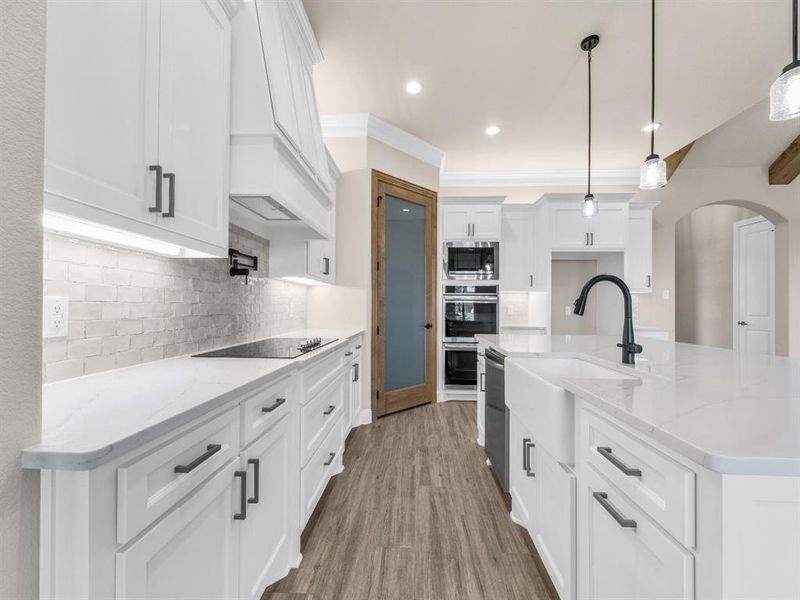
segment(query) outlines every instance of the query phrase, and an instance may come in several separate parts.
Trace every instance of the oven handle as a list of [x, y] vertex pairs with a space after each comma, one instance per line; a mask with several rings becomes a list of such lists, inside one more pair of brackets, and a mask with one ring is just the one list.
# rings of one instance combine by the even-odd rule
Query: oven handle
[[485, 303], [498, 303], [498, 296], [467, 296], [447, 295], [443, 296], [445, 302], [462, 302]]
[[445, 350], [473, 350], [477, 352], [477, 344], [473, 343], [466, 342], [462, 343], [449, 343], [447, 342], [443, 344]]

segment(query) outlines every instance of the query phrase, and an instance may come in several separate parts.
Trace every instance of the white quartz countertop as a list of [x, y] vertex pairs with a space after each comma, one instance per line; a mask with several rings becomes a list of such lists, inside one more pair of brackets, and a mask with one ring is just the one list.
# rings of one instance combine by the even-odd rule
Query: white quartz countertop
[[159, 437], [223, 405], [235, 397], [336, 350], [363, 332], [359, 330], [307, 330], [286, 334], [278, 337], [318, 337], [337, 338], [336, 342], [294, 359], [202, 358], [183, 356], [85, 376], [44, 385], [42, 439], [41, 444], [25, 449], [22, 454], [22, 464], [24, 468], [75, 470], [91, 469]]
[[528, 358], [555, 356], [577, 357], [634, 374], [637, 380], [607, 379], [585, 379], [563, 380], [564, 387], [607, 413], [694, 462], [718, 473], [800, 476], [800, 359], [783, 357], [740, 354], [731, 350], [647, 339], [636, 340], [645, 347], [634, 368], [622, 365], [618, 338], [602, 336], [509, 335], [479, 335], [479, 343], [496, 349], [524, 368]]

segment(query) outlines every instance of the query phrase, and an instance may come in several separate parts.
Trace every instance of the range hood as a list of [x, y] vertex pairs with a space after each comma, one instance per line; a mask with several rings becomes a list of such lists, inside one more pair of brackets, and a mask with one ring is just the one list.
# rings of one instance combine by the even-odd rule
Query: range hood
[[231, 75], [230, 196], [230, 219], [232, 223], [269, 239], [323, 239], [333, 235], [334, 192], [329, 182], [324, 182], [308, 165], [298, 150], [282, 130], [275, 117], [276, 103], [270, 95], [270, 81], [267, 70], [268, 61], [261, 37], [276, 35], [275, 28], [281, 28], [277, 3], [256, 0], [242, 5], [232, 23]]

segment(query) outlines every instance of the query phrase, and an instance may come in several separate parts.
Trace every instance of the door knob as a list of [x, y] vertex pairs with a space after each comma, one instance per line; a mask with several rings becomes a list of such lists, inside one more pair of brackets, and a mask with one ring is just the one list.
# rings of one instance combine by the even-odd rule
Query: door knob
[[750, 325], [745, 321], [741, 321], [741, 320], [736, 323], [740, 326], [746, 326]]
[[430, 329], [432, 328], [432, 324], [430, 323], [426, 323], [424, 326], [425, 329]]

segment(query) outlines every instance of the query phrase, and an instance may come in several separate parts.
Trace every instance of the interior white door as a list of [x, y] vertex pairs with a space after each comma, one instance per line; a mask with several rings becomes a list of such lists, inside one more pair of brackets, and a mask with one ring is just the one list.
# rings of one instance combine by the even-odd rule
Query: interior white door
[[154, 198], [156, 175], [147, 168], [157, 163], [159, 20], [158, 3], [145, 0], [132, 0], [125, 2], [104, 2], [96, 0], [77, 0], [70, 2], [48, 2], [47, 26], [44, 187], [45, 208], [69, 214], [78, 213], [74, 205], [100, 209], [90, 215], [81, 211], [80, 216], [99, 221], [111, 214], [146, 221]]
[[774, 225], [763, 218], [759, 217], [734, 223], [734, 317], [733, 332], [734, 348], [742, 352], [762, 354], [775, 354], [775, 288]]
[[118, 552], [116, 556], [116, 600], [214, 600], [237, 597], [238, 573], [238, 547], [237, 538], [239, 522], [233, 518], [240, 505], [240, 480], [234, 476], [239, 461], [234, 461], [203, 485], [184, 503], [180, 505], [130, 546]]
[[174, 181], [164, 180], [164, 212], [169, 213], [169, 195], [174, 193], [174, 217], [159, 217], [159, 225], [224, 249], [227, 257], [228, 233], [228, 179], [230, 68], [230, 21], [217, 0], [199, 2], [163, 2], [161, 10], [161, 52], [159, 102], [159, 162], [166, 172], [174, 174]]
[[248, 508], [246, 520], [242, 522], [239, 558], [241, 599], [256, 600], [260, 599], [267, 586], [284, 576], [297, 557], [299, 540], [299, 463], [293, 426], [295, 415], [289, 414], [263, 435], [243, 454], [241, 469], [248, 471]]

